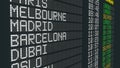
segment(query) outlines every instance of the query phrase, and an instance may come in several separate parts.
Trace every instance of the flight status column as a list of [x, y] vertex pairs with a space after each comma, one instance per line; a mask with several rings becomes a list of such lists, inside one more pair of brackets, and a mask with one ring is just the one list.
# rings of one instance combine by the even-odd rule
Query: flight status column
[[37, 0], [10, 0], [9, 5], [10, 13], [9, 17], [10, 29], [10, 49], [11, 47], [10, 54], [11, 60], [10, 62], [11, 68], [80, 68], [82, 67], [81, 63], [82, 57], [82, 0]]
[[102, 68], [112, 68], [112, 51], [113, 43], [112, 45], [113, 41], [113, 37], [112, 39], [113, 35], [112, 37], [113, 30], [114, 18], [114, 0], [105, 0], [103, 3], [103, 36], [102, 40], [103, 38], [102, 42], [103, 40], [102, 47]]
[[89, 0], [88, 5], [88, 68], [98, 68], [98, 63], [99, 49], [99, 0]]

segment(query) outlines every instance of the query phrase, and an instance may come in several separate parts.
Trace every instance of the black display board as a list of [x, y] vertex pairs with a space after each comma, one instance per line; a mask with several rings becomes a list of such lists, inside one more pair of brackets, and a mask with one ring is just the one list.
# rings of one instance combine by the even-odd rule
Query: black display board
[[10, 10], [9, 22], [10, 28], [10, 45], [9, 43], [10, 49], [11, 60], [10, 62], [11, 68], [20, 68], [24, 67], [31, 68], [71, 68], [79, 68], [83, 65], [81, 65], [82, 61], [82, 22], [83, 24], [82, 17], [82, 0], [69, 1], [67, 0], [66, 1], [62, 0], [32, 0], [34, 1], [26, 0], [10, 0], [9, 4]]

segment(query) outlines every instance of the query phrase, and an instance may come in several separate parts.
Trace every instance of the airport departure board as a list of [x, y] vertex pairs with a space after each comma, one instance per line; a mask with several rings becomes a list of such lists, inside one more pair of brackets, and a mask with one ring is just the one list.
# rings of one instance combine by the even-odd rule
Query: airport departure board
[[11, 55], [11, 68], [68, 68], [81, 68], [82, 52], [82, 0], [37, 0], [10, 0], [9, 4], [10, 8], [10, 17], [9, 21], [10, 25], [10, 43], [11, 51], [10, 49]]

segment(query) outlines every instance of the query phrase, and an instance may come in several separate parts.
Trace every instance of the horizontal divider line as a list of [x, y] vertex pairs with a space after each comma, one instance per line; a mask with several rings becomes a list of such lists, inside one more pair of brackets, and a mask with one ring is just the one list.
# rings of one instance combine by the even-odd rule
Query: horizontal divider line
[[48, 20], [36, 19], [23, 18], [20, 18], [10, 17], [10, 19], [14, 19], [23, 20], [27, 20], [40, 21], [52, 21], [53, 23], [56, 22], [60, 23], [62, 22], [65, 23], [69, 23], [67, 24], [71, 23], [75, 24], [73, 23], [78, 24], [83, 24], [80, 22], [68, 21], [60, 21]]
[[79, 61], [66, 67], [67, 68], [69, 68], [77, 64], [82, 63], [82, 60]]
[[61, 32], [81, 32], [82, 34], [82, 30], [70, 30], [66, 31], [38, 31], [26, 32], [9, 32], [12, 34], [24, 34], [35, 33], [33, 34], [38, 33], [48, 33]]
[[70, 3], [59, 0], [53, 0], [67, 5], [68, 5], [80, 8], [82, 8], [82, 6], [80, 6]]

